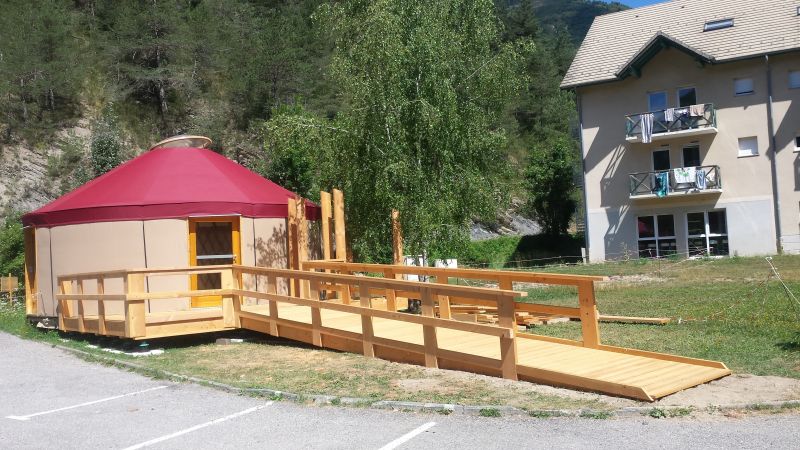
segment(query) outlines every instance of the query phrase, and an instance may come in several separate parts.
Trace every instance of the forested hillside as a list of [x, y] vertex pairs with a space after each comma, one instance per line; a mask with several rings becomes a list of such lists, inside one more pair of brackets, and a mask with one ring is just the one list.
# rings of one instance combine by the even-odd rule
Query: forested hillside
[[[30, 210], [129, 159], [164, 137], [193, 132], [211, 137], [217, 151], [305, 195], [317, 189], [343, 183], [357, 216], [382, 201], [406, 211], [406, 216], [421, 232], [410, 241], [428, 245], [441, 240], [441, 224], [458, 228], [443, 234], [461, 236], [462, 223], [474, 219], [491, 221], [512, 197], [551, 231], [558, 233], [573, 205], [542, 186], [562, 181], [559, 190], [572, 191], [571, 179], [563, 176], [576, 162], [574, 99], [557, 87], [593, 17], [624, 6], [583, 0], [476, 0], [406, 3], [393, 1], [253, 0], [8, 0], [0, 17], [0, 199], [3, 215]], [[365, 149], [375, 149], [383, 129], [392, 143], [389, 119], [402, 130], [417, 130], [400, 145], [390, 146], [385, 160], [354, 170]], [[413, 183], [447, 184], [456, 173], [468, 178], [461, 188], [420, 194]], [[384, 197], [379, 188], [369, 195], [352, 187], [352, 177], [368, 177], [387, 186]], [[433, 147], [425, 171], [405, 165], [409, 154]], [[412, 217], [411, 204], [427, 204], [427, 217]], [[457, 200], [458, 208], [431, 201], [434, 195]], [[541, 208], [557, 209], [560, 201], [564, 207], [549, 218], [541, 216]], [[395, 172], [392, 176], [375, 172], [390, 165]], [[351, 166], [343, 167], [341, 157], [352, 157]], [[376, 101], [383, 102], [383, 109], [370, 111]], [[368, 85], [381, 78], [385, 86]], [[364, 247], [365, 255], [380, 252]], [[430, 111], [408, 106], [427, 105]], [[383, 28], [368, 27], [378, 20]], [[422, 125], [434, 131], [421, 133]]]

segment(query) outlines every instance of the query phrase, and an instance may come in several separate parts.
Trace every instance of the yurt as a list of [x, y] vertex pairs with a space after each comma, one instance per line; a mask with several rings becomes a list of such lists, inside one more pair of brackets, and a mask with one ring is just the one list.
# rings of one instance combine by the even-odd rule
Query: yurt
[[[62, 275], [130, 269], [198, 266], [234, 263], [262, 267], [287, 267], [287, 220], [289, 199], [298, 196], [206, 147], [211, 140], [198, 136], [181, 136], [163, 141], [146, 152], [42, 207], [22, 217], [25, 230], [28, 312], [29, 318], [52, 318], [57, 316], [57, 277]], [[181, 311], [214, 305], [218, 298], [182, 298], [148, 304], [148, 312]], [[185, 278], [165, 278], [149, 280], [148, 291], [190, 288]], [[193, 288], [212, 289], [219, 280], [210, 275], [196, 277]], [[312, 220], [319, 216], [318, 206], [307, 202], [306, 217]], [[118, 290], [122, 287], [107, 286], [106, 290]]]

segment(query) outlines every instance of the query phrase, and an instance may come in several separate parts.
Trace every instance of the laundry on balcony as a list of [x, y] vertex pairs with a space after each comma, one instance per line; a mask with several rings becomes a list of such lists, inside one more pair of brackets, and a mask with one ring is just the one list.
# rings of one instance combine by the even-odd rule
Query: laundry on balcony
[[653, 190], [657, 197], [666, 197], [669, 192], [669, 172], [663, 172], [655, 173], [654, 186]]
[[651, 113], [645, 113], [640, 115], [641, 131], [641, 141], [644, 143], [648, 143], [652, 142], [653, 129], [654, 115]]
[[699, 190], [705, 190], [707, 185], [706, 180], [706, 173], [705, 169], [699, 169], [697, 170], [696, 171], [696, 188]]
[[703, 117], [705, 113], [705, 105], [703, 104], [697, 104], [695, 105], [691, 105], [689, 108], [689, 115], [692, 117]]
[[676, 183], [680, 184], [684, 184], [695, 183], [697, 179], [696, 176], [696, 171], [695, 167], [685, 167], [673, 169], [674, 178]]

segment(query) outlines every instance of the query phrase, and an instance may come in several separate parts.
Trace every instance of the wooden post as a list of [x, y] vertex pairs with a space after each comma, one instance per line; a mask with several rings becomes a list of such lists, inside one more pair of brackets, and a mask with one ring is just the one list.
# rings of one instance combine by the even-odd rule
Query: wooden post
[[[279, 337], [279, 332], [277, 322], [278, 316], [278, 305], [276, 300], [270, 298], [269, 303], [269, 314], [271, 319], [269, 324], [270, 328], [270, 333], [272, 336]], [[272, 294], [277, 294], [277, 278], [273, 275], [268, 275], [267, 293]]]
[[[320, 329], [322, 325], [321, 316], [321, 309], [317, 306], [313, 306], [311, 309], [312, 335], [312, 344], [319, 347], [322, 347], [322, 337]], [[318, 280], [312, 280], [309, 284], [310, 299], [320, 302], [320, 298], [319, 294], [320, 290], [320, 285]]]
[[[517, 367], [517, 357], [516, 328], [515, 303], [513, 298], [498, 296], [497, 300], [498, 312], [498, 326], [511, 330], [509, 338], [500, 337], [501, 354], [501, 367], [503, 378], [515, 380], [518, 380]], [[508, 277], [504, 277], [499, 280], [499, 288], [502, 290], [513, 290], [513, 280]]]
[[[129, 338], [142, 337], [146, 337], [146, 323], [145, 300], [138, 300], [126, 299], [125, 304], [125, 336]], [[127, 274], [127, 287], [126, 294], [140, 294], [145, 292], [145, 278], [144, 274]]]
[[[98, 316], [98, 335], [106, 335], [107, 330], [106, 326], [105, 317], [105, 305], [104, 300], [100, 300], [97, 302]], [[102, 275], [97, 278], [97, 294], [101, 295], [105, 295], [104, 284], [104, 278]]]
[[[67, 332], [64, 318], [71, 318], [71, 299], [59, 300], [59, 309], [58, 313], [59, 325], [59, 329]], [[61, 280], [59, 283], [59, 293], [62, 295], [68, 295], [72, 293], [72, 280]]]
[[598, 324], [599, 314], [596, 307], [596, 302], [593, 281], [587, 281], [579, 284], [578, 289], [580, 316], [582, 327], [582, 338], [584, 347], [593, 348], [598, 348], [600, 344], [599, 328]]
[[332, 198], [330, 193], [321, 190], [320, 195], [321, 218], [322, 250], [323, 248], [323, 259], [327, 260], [331, 259], [332, 250], [331, 233], [332, 209]]
[[[437, 334], [435, 326], [429, 325], [423, 325], [423, 332], [425, 355], [425, 367], [438, 368], [438, 349]], [[430, 288], [423, 288], [421, 292], [421, 311], [423, 316], [430, 317], [434, 317], [434, 299]]]
[[[77, 302], [78, 304], [78, 331], [82, 333], [86, 333], [85, 318], [85, 306], [84, 301], [79, 299]], [[80, 277], [77, 281], [77, 293], [81, 297], [84, 293], [84, 280]]]
[[[297, 200], [291, 197], [288, 201], [287, 230], [288, 252], [288, 268], [296, 270], [300, 269], [298, 262], [298, 240], [297, 213]], [[287, 280], [289, 285], [289, 295], [294, 296], [298, 293], [295, 280], [291, 278]]]
[[347, 260], [347, 250], [345, 226], [345, 211], [343, 193], [337, 189], [333, 189], [333, 210], [335, 234], [335, 248], [336, 258], [345, 261]]
[[402, 229], [399, 218], [399, 211], [393, 209], [391, 213], [392, 231], [393, 264], [398, 265], [403, 265], [403, 240]]
[[[396, 291], [391, 288], [386, 288], [387, 311], [397, 312], [397, 302]], [[384, 272], [384, 278], [390, 279], [394, 279], [395, 275], [394, 271], [390, 269], [386, 269]]]
[[[439, 314], [440, 318], [445, 319], [452, 319], [450, 304], [450, 300], [449, 296], [443, 295], [438, 295]], [[436, 283], [441, 284], [448, 284], [448, 278], [445, 276], [436, 276]]]
[[[308, 223], [306, 219], [306, 200], [301, 198], [297, 203], [298, 209], [296, 216], [297, 224], [297, 246], [298, 250], [297, 255], [297, 270], [301, 270], [303, 262], [308, 261], [309, 234]], [[297, 279], [298, 293], [299, 297], [304, 298], [308, 295], [309, 289], [307, 280]]]
[[[241, 307], [240, 296], [231, 294], [226, 294], [222, 296], [222, 305], [223, 323], [225, 327], [240, 328], [240, 317]], [[239, 289], [238, 285], [239, 273], [234, 273], [234, 269], [225, 269], [221, 271], [221, 289]]]
[[[362, 330], [363, 354], [368, 357], [374, 357], [374, 339], [373, 318], [369, 315], [361, 314]], [[371, 308], [370, 297], [370, 289], [369, 285], [363, 283], [358, 286], [360, 300], [359, 301], [361, 307], [366, 308]]]

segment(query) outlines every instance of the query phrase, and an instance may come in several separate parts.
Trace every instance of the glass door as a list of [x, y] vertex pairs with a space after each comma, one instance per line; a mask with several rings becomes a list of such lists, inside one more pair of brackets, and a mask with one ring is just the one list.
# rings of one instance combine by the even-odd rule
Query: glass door
[[[236, 264], [240, 262], [241, 258], [238, 217], [210, 217], [206, 218], [189, 218], [189, 226], [190, 266], [206, 266]], [[222, 289], [221, 274], [199, 274], [191, 277], [191, 290]], [[211, 307], [221, 305], [221, 296], [217, 295], [192, 297], [192, 307]]]
[[654, 123], [653, 126], [653, 133], [661, 133], [666, 131], [667, 129], [665, 121], [665, 114], [664, 110], [668, 107], [667, 102], [667, 93], [663, 90], [658, 92], [654, 92], [648, 93], [648, 106], [649, 112], [653, 114]]

